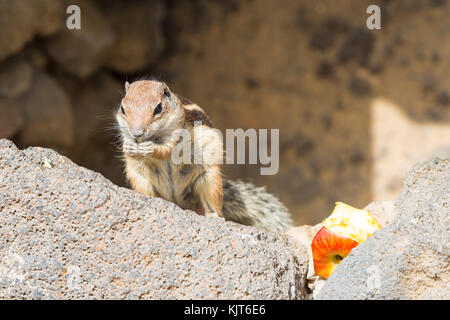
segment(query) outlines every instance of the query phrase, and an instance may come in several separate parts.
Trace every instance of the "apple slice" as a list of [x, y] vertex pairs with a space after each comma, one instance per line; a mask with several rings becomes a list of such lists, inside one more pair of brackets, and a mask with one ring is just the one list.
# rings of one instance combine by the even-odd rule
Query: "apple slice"
[[377, 221], [366, 211], [354, 208], [341, 202], [337, 202], [332, 214], [328, 218], [323, 221], [323, 226], [315, 236], [311, 245], [313, 255], [314, 267], [316, 274], [326, 279], [331, 275], [337, 266], [350, 252], [354, 247], [363, 242], [377, 230], [381, 228]]
[[358, 242], [350, 238], [330, 231], [326, 228], [322, 227], [315, 236], [312, 242], [312, 248], [314, 267], [316, 274], [326, 279], [332, 274], [334, 270], [341, 261], [344, 258], [349, 254], [351, 250], [359, 244]]
[[358, 209], [341, 202], [336, 202], [336, 205], [331, 215], [323, 221], [323, 225], [329, 230], [341, 235], [349, 237], [361, 243], [365, 242], [369, 236], [370, 236], [377, 230], [381, 228], [381, 226], [371, 215], [368, 211]]

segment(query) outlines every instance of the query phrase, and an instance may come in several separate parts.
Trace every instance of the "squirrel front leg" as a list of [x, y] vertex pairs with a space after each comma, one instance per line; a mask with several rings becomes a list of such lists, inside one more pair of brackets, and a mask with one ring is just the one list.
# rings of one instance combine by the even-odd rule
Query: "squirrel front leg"
[[172, 145], [162, 145], [154, 144], [153, 151], [151, 154], [152, 157], [159, 160], [165, 160], [169, 158], [170, 157], [174, 146]]
[[153, 150], [151, 154], [152, 157], [159, 160], [166, 160], [170, 157], [173, 150], [179, 140], [179, 135], [175, 134], [173, 134], [168, 140], [163, 142], [164, 143], [153, 143]]
[[205, 168], [205, 171], [199, 176], [195, 182], [195, 187], [194, 191], [198, 197], [205, 213], [205, 216], [210, 216], [221, 217], [222, 215], [223, 189], [222, 191], [222, 178], [219, 167], [215, 166], [210, 166]]
[[153, 183], [158, 180], [153, 176], [152, 170], [148, 166], [142, 165], [142, 161], [134, 156], [125, 155], [125, 164], [126, 162], [125, 170], [127, 179], [131, 185], [134, 190], [140, 193], [151, 196], [156, 196], [155, 188]]
[[169, 157], [173, 148], [173, 147], [155, 144], [151, 141], [139, 143], [126, 139], [123, 143], [123, 150], [125, 154], [125, 160], [126, 164], [125, 168], [127, 180], [129, 181], [133, 189], [138, 192], [151, 196], [157, 196], [158, 194], [153, 183], [159, 180], [155, 175], [154, 177], [154, 172], [146, 165], [142, 165], [142, 161], [147, 157], [150, 157], [163, 160]]
[[139, 156], [143, 157], [150, 156], [153, 158], [160, 160], [165, 160], [169, 158], [174, 147], [176, 143], [170, 142], [163, 144], [157, 144], [151, 141], [144, 142], [138, 143], [131, 141], [125, 141], [123, 147], [123, 151], [127, 154], [133, 156]]

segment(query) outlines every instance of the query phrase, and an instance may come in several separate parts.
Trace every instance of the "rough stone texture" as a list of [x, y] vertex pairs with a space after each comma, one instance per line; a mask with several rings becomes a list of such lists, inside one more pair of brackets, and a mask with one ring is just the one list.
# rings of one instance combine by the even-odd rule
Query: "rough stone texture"
[[291, 237], [304, 246], [308, 249], [309, 265], [308, 274], [308, 278], [314, 275], [314, 268], [311, 248], [311, 244], [314, 237], [318, 231], [322, 228], [322, 224], [318, 224], [314, 226], [306, 225], [293, 227], [286, 232], [287, 235]]
[[158, 198], [151, 198], [114, 185], [99, 174], [75, 165], [68, 159], [48, 149], [32, 148], [20, 151], [9, 141], [0, 139], [0, 248], [0, 298], [60, 299], [65, 298], [107, 298], [176, 299], [188, 298], [251, 299], [289, 299], [302, 298], [307, 268], [306, 249], [291, 242], [285, 237], [214, 218], [206, 218], [189, 211], [184, 211], [170, 203]]
[[391, 201], [375, 201], [364, 207], [364, 211], [365, 210], [369, 211], [372, 215], [382, 227], [388, 226], [394, 219], [397, 212], [397, 208], [395, 202]]
[[107, 58], [106, 65], [119, 72], [130, 73], [137, 72], [155, 62], [162, 52], [164, 48], [165, 41], [163, 35], [162, 23], [165, 16], [165, 3], [162, 1], [140, 1], [105, 0], [97, 2], [102, 5], [102, 11], [113, 29], [116, 38]]
[[113, 44], [114, 38], [110, 25], [105, 19], [101, 11], [89, 0], [79, 0], [73, 1], [69, 0], [64, 2], [66, 8], [69, 5], [78, 5], [82, 13], [81, 29], [70, 30], [64, 27], [58, 34], [47, 41], [46, 47], [50, 55], [58, 64], [63, 70], [81, 78], [86, 78], [98, 69], [104, 62], [108, 52]]
[[307, 294], [306, 299], [316, 299], [317, 295], [321, 288], [324, 284], [326, 280], [315, 275], [313, 258], [311, 246], [312, 241], [317, 232], [322, 228], [322, 223], [313, 226], [307, 225], [293, 227], [286, 232], [286, 235], [302, 245], [307, 248], [308, 258], [307, 288], [308, 296]]
[[55, 32], [60, 28], [62, 20], [62, 6], [60, 1], [36, 0], [30, 1], [0, 0], [0, 60], [17, 52], [37, 34], [45, 36], [49, 35]]
[[376, 232], [364, 243], [356, 247], [340, 264], [321, 290], [318, 299], [450, 299], [450, 250], [449, 246], [450, 226], [450, 161], [436, 159], [418, 164], [408, 174], [404, 183], [404, 190], [400, 198], [396, 201], [397, 213], [392, 223]]
[[49, 145], [53, 144], [69, 146], [73, 143], [74, 135], [74, 127], [72, 110], [67, 95], [57, 82], [50, 76], [44, 72], [40, 71], [34, 72], [31, 88], [17, 100], [24, 109], [25, 121], [25, 125], [19, 136], [18, 140], [23, 145]]

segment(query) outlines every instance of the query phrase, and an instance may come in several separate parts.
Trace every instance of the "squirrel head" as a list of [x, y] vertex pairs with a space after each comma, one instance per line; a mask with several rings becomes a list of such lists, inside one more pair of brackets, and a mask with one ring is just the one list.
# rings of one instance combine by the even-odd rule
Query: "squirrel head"
[[156, 142], [165, 138], [163, 136], [170, 135], [175, 130], [182, 127], [183, 119], [184, 121], [181, 103], [174, 93], [173, 95], [167, 85], [163, 82], [152, 80], [142, 80], [131, 83], [126, 82], [125, 87], [126, 93], [116, 114], [117, 120], [124, 139], [130, 139], [137, 142], [141, 142], [150, 140]]

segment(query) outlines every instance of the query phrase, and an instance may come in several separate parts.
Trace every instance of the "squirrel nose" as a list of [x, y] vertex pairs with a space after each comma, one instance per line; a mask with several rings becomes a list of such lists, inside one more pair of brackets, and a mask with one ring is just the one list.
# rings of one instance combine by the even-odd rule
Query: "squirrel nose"
[[144, 133], [144, 129], [142, 128], [133, 128], [130, 130], [132, 135], [134, 136], [132, 137], [138, 138], [142, 137]]

